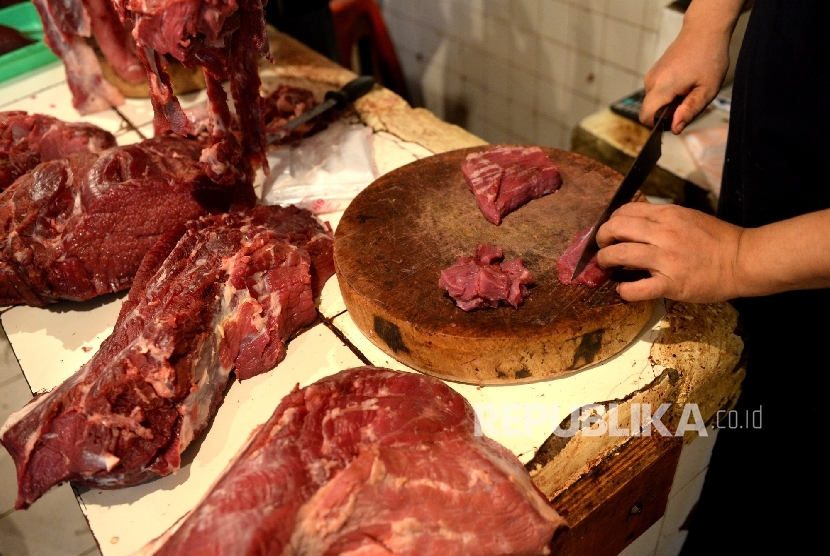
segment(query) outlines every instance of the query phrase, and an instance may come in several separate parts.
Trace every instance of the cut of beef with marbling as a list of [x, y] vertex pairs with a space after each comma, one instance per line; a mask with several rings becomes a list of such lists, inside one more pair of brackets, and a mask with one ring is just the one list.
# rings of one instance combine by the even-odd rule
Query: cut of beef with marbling
[[503, 262], [499, 262], [503, 257], [502, 249], [486, 244], [478, 244], [475, 257], [459, 257], [453, 266], [441, 271], [439, 286], [447, 291], [459, 308], [468, 311], [479, 308], [495, 308], [505, 302], [517, 308], [529, 294], [528, 287], [534, 283], [532, 274], [524, 265], [522, 259], [518, 258]]
[[474, 195], [481, 211], [486, 219], [493, 224], [499, 225], [506, 215], [532, 200], [556, 191], [562, 183], [560, 172], [539, 147], [528, 147], [497, 145], [480, 152], [468, 154], [462, 165], [462, 170], [468, 186]]
[[313, 300], [311, 266], [316, 262], [306, 249], [317, 252], [319, 280], [328, 279], [322, 268], [333, 268], [330, 233], [307, 210], [275, 207], [257, 207], [246, 212], [202, 217], [166, 234], [146, 256], [112, 332], [89, 362], [65, 382], [10, 416], [0, 431], [0, 439], [16, 463], [18, 482], [17, 508], [26, 508], [54, 484], [69, 480], [91, 487], [108, 489], [129, 486], [178, 470], [182, 451], [200, 434], [217, 408], [232, 370], [241, 380], [271, 369], [285, 356], [286, 340], [301, 328], [314, 322], [317, 315]]
[[533, 484], [526, 470], [514, 455], [495, 442], [475, 433], [475, 415], [468, 402], [440, 380], [419, 374], [369, 367], [346, 370], [289, 394], [197, 506], [179, 525], [145, 547], [140, 553], [165, 556], [198, 554], [202, 556], [234, 554], [287, 555], [390, 554], [420, 556], [455, 554], [498, 555], [536, 555], [549, 553], [548, 543], [563, 520]]
[[63, 299], [79, 301], [129, 287], [143, 257], [163, 233], [193, 218], [253, 206], [257, 199], [250, 183], [240, 183], [230, 187], [210, 181], [197, 161], [202, 143], [170, 135], [150, 139], [137, 144], [110, 149], [100, 154], [78, 153], [42, 164], [16, 181], [0, 195], [0, 305], [25, 304], [40, 306]]
[[557, 260], [558, 278], [560, 282], [566, 285], [581, 284], [593, 288], [597, 287], [606, 281], [610, 276], [612, 272], [610, 269], [604, 269], [600, 267], [597, 261], [596, 254], [591, 258], [582, 272], [575, 279], [571, 279], [584, 246], [591, 232], [591, 228], [587, 228], [577, 233], [572, 244], [566, 250], [561, 257]]
[[98, 153], [116, 146], [115, 137], [110, 133], [94, 125], [86, 123], [68, 123], [47, 115], [37, 114], [28, 114], [23, 111], [0, 112], [0, 191], [4, 190], [18, 178], [36, 167], [39, 163], [61, 158], [73, 152], [84, 151]]

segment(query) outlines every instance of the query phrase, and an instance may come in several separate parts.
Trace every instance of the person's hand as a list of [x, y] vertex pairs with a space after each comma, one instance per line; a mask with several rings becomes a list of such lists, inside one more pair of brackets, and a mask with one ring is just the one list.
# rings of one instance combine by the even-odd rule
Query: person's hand
[[685, 97], [676, 110], [671, 126], [672, 133], [678, 134], [714, 99], [721, 87], [729, 65], [729, 44], [734, 21], [725, 25], [714, 25], [709, 22], [719, 20], [708, 14], [688, 14], [681, 31], [675, 40], [645, 76], [644, 83], [646, 92], [640, 113], [640, 120], [644, 125], [653, 126], [656, 112], [679, 96]]
[[604, 268], [620, 266], [648, 270], [650, 277], [618, 284], [617, 291], [624, 300], [637, 301], [662, 297], [681, 301], [698, 302], [721, 302], [738, 297], [736, 278], [736, 262], [743, 229], [698, 211], [673, 205], [655, 205], [643, 202], [634, 202], [625, 205], [613, 213], [611, 217], [598, 231], [596, 239], [601, 249], [597, 256], [598, 263]]

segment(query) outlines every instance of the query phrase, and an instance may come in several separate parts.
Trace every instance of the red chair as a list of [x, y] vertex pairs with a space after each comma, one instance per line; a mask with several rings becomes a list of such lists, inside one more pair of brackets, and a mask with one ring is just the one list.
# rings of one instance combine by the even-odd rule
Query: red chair
[[361, 75], [371, 75], [384, 86], [409, 101], [405, 80], [384, 20], [375, 0], [331, 0], [330, 5], [333, 16], [341, 61], [344, 66]]

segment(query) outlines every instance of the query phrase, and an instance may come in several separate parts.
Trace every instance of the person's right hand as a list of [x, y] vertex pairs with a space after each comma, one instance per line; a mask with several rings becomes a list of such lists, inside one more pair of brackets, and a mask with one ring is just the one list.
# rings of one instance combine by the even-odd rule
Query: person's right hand
[[678, 134], [712, 101], [719, 91], [729, 65], [729, 56], [728, 51], [730, 35], [684, 24], [683, 28], [676, 39], [646, 75], [644, 82], [646, 94], [642, 104], [640, 120], [644, 125], [653, 126], [655, 114], [658, 110], [679, 96], [686, 96], [676, 110], [671, 126], [671, 132]]

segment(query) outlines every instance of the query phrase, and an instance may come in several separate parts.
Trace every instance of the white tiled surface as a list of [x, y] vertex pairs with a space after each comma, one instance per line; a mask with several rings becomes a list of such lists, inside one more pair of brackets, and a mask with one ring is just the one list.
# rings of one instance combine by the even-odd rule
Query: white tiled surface
[[488, 141], [536, 144], [569, 150], [571, 130], [584, 117], [641, 87], [644, 75], [655, 60], [661, 13], [670, 0], [426, 0], [419, 2], [379, 0], [414, 103], [424, 105], [442, 118], [460, 125]]

